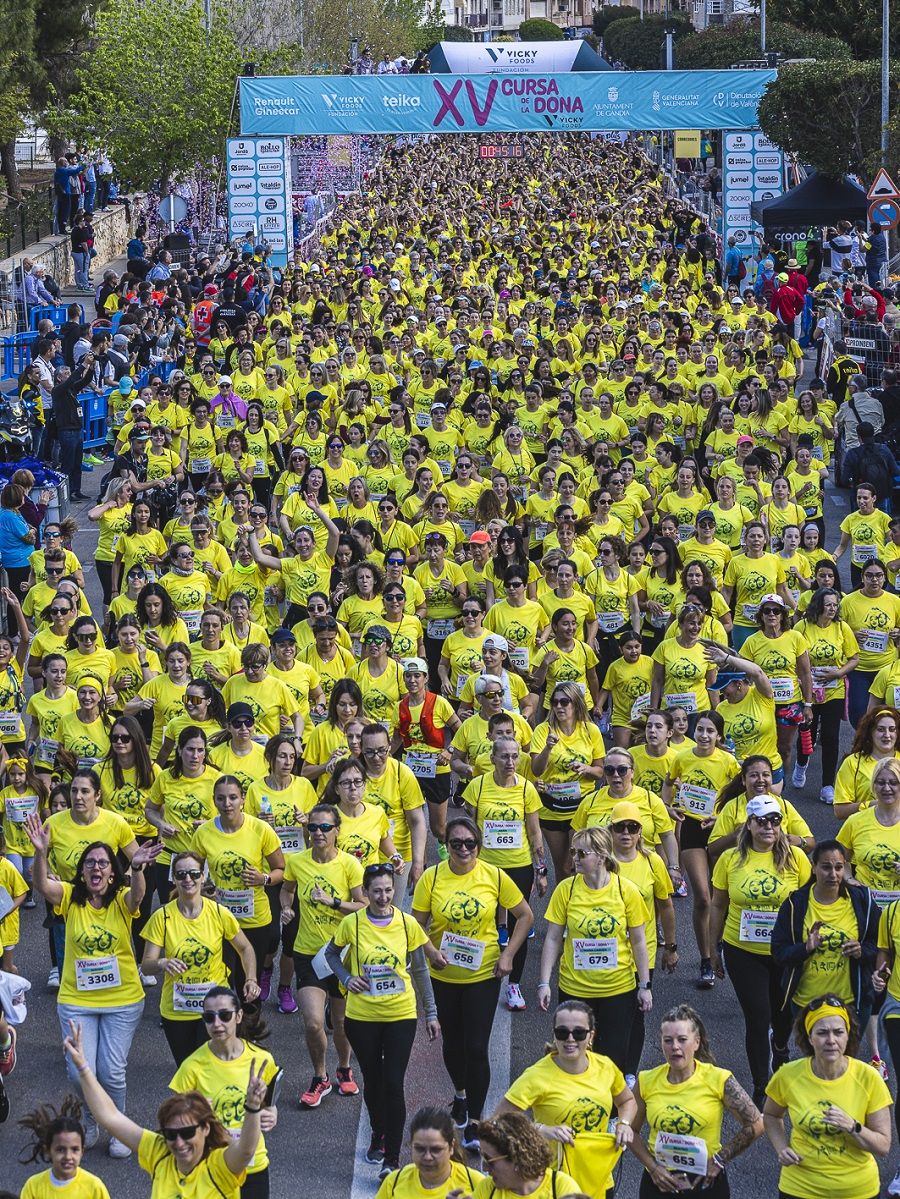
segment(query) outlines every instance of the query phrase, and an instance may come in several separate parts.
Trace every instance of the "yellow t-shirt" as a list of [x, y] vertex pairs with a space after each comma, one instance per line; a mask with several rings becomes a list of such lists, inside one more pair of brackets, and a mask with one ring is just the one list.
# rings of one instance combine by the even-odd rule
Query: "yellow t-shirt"
[[[449, 1192], [458, 1190], [470, 1195], [485, 1175], [459, 1162], [450, 1161], [450, 1175], [446, 1182], [436, 1187], [425, 1188], [421, 1183], [418, 1170], [415, 1164], [410, 1164], [388, 1175], [381, 1184], [374, 1199], [447, 1199]], [[42, 1195], [37, 1199], [51, 1199]]]
[[126, 901], [127, 887], [121, 886], [108, 906], [96, 907], [89, 903], [81, 904], [72, 902], [73, 886], [64, 881], [62, 898], [54, 911], [65, 918], [65, 952], [58, 999], [59, 1003], [99, 1009], [117, 1008], [142, 1002], [144, 995], [132, 946], [132, 922], [138, 914], [129, 911]]
[[332, 898], [350, 901], [352, 889], [362, 886], [363, 868], [357, 859], [349, 854], [339, 850], [334, 858], [327, 862], [316, 862], [310, 849], [286, 857], [284, 876], [285, 883], [295, 883], [300, 914], [294, 948], [296, 952], [309, 956], [314, 955], [331, 940], [344, 916], [330, 904], [314, 903], [309, 896], [316, 886]]
[[21, 1190], [21, 1199], [110, 1199], [109, 1193], [102, 1179], [78, 1167], [71, 1181], [61, 1183], [52, 1176], [52, 1171], [48, 1169], [27, 1179]]
[[677, 753], [670, 767], [669, 778], [675, 789], [674, 805], [688, 818], [705, 820], [713, 817], [716, 798], [724, 786], [741, 771], [739, 764], [733, 755], [719, 748], [715, 748], [710, 755], [700, 755], [694, 746]]
[[316, 804], [316, 793], [309, 780], [295, 775], [286, 789], [280, 791], [273, 789], [265, 779], [254, 781], [246, 791], [244, 812], [248, 815], [263, 819], [262, 807], [266, 801], [270, 810], [271, 824], [280, 840], [282, 852], [288, 854], [300, 852], [305, 846], [304, 833], [299, 819]]
[[839, 897], [832, 905], [819, 904], [811, 891], [803, 927], [803, 938], [807, 939], [814, 923], [820, 923], [820, 945], [803, 963], [798, 987], [792, 998], [795, 1004], [802, 1007], [817, 997], [830, 993], [836, 994], [846, 1003], [852, 1003], [854, 999], [850, 973], [850, 959], [841, 953], [841, 947], [845, 942], [858, 939], [859, 931], [857, 920], [849, 897]]
[[507, 869], [530, 865], [533, 860], [527, 833], [526, 815], [541, 811], [541, 800], [533, 784], [517, 775], [510, 787], [502, 787], [497, 784], [491, 771], [474, 779], [464, 789], [463, 798], [472, 809], [482, 834], [481, 860]]
[[875, 1157], [857, 1146], [851, 1136], [824, 1124], [822, 1116], [829, 1107], [836, 1106], [852, 1120], [865, 1124], [868, 1115], [891, 1105], [891, 1095], [878, 1071], [859, 1059], [848, 1058], [846, 1072], [834, 1081], [818, 1077], [811, 1069], [812, 1058], [804, 1057], [787, 1063], [777, 1070], [767, 1085], [765, 1093], [788, 1112], [791, 1128], [790, 1146], [801, 1159], [799, 1164], [780, 1168], [779, 1189], [800, 1199], [866, 1199], [880, 1192], [879, 1172]]
[[500, 952], [496, 931], [497, 907], [512, 909], [524, 899], [522, 893], [503, 869], [478, 860], [472, 870], [463, 875], [456, 875], [445, 861], [426, 870], [416, 885], [412, 902], [413, 913], [420, 912], [430, 917], [428, 934], [435, 947], [442, 950], [450, 963], [438, 973], [432, 969], [432, 974], [443, 982], [459, 984], [480, 982], [491, 977]]
[[641, 654], [635, 663], [627, 663], [624, 658], [616, 658], [608, 668], [602, 683], [603, 689], [609, 692], [612, 700], [612, 726], [626, 727], [644, 711], [650, 707], [653, 659], [647, 655]]
[[240, 930], [237, 920], [225, 907], [207, 898], [203, 898], [201, 910], [196, 918], [190, 919], [182, 914], [174, 900], [155, 911], [142, 932], [143, 939], [161, 948], [161, 957], [178, 959], [186, 965], [186, 971], [176, 976], [164, 973], [160, 1000], [160, 1013], [164, 1018], [177, 1021], [196, 1020], [201, 1012], [206, 991], [213, 986], [228, 985], [229, 972], [224, 962], [222, 950], [225, 941], [232, 942]]
[[361, 812], [355, 816], [350, 816], [342, 811], [337, 838], [338, 847], [358, 860], [363, 867], [377, 863], [384, 858], [380, 851], [381, 841], [389, 834], [389, 820], [386, 812], [380, 805], [363, 803]]
[[79, 824], [74, 821], [70, 811], [64, 810], [51, 814], [46, 824], [50, 837], [49, 861], [51, 870], [62, 880], [70, 882], [74, 877], [78, 862], [86, 847], [96, 841], [106, 842], [116, 854], [134, 842], [134, 833], [126, 821], [119, 815], [100, 808], [91, 824]]
[[381, 675], [376, 677], [372, 675], [369, 661], [365, 658], [350, 670], [350, 677], [358, 684], [363, 697], [363, 704], [365, 716], [369, 721], [389, 724], [393, 722], [395, 712], [401, 698], [407, 691], [404, 681], [402, 667], [393, 658], [389, 658]]
[[226, 832], [219, 826], [218, 817], [203, 823], [194, 834], [192, 847], [202, 854], [206, 859], [212, 881], [216, 885], [216, 899], [235, 916], [242, 927], [255, 928], [267, 924], [271, 918], [269, 899], [263, 886], [248, 886], [242, 881], [241, 874], [245, 867], [253, 867], [265, 873], [269, 870], [267, 856], [280, 849], [279, 838], [268, 824], [245, 814], [241, 828], [234, 832]]
[[[800, 621], [794, 629], [801, 634], [805, 642], [813, 675], [813, 686], [817, 687], [816, 669], [826, 667], [843, 667], [859, 650], [858, 644], [849, 625], [839, 618], [823, 628], [814, 622]], [[846, 691], [846, 679], [840, 678], [822, 683], [825, 701], [844, 698]], [[875, 688], [878, 680], [877, 676], [870, 689], [879, 695]], [[892, 692], [891, 704], [895, 698]], [[887, 698], [881, 693], [881, 699]]]
[[[123, 769], [123, 786], [116, 787], [111, 763], [105, 761], [98, 771], [101, 785], [101, 799], [104, 809], [117, 813], [125, 819], [131, 828], [135, 837], [140, 836], [152, 837], [156, 835], [154, 827], [146, 820], [145, 805], [151, 789], [142, 790], [137, 784], [136, 767]], [[160, 772], [160, 768], [154, 762], [151, 766], [151, 774], [154, 780]]]
[[802, 701], [797, 664], [798, 660], [807, 650], [806, 640], [798, 630], [790, 629], [776, 637], [770, 638], [762, 631], [752, 634], [743, 644], [741, 655], [762, 667], [772, 686], [775, 703], [782, 704]]
[[689, 712], [702, 712], [710, 709], [711, 703], [706, 685], [707, 675], [711, 668], [702, 644], [698, 641], [695, 645], [689, 648], [682, 647], [676, 638], [661, 641], [654, 651], [652, 657], [653, 661], [661, 665], [664, 672], [662, 702], [664, 708], [682, 707]]
[[[900, 872], [896, 869], [900, 862], [900, 825], [883, 826], [877, 819], [877, 810], [874, 805], [862, 808], [848, 817], [837, 834], [837, 840], [847, 847], [853, 863], [855, 877], [864, 885], [872, 890], [876, 900], [882, 908], [900, 898]], [[848, 797], [836, 792], [836, 802], [845, 802]]]
[[663, 860], [657, 852], [650, 851], [646, 853], [637, 853], [633, 860], [626, 862], [619, 859], [619, 875], [636, 886], [644, 902], [648, 915], [645, 931], [650, 966], [654, 966], [658, 945], [656, 901], [666, 899], [673, 894], [674, 887]]
[[396, 759], [389, 757], [386, 762], [384, 773], [379, 777], [368, 774], [362, 799], [368, 805], [380, 807], [388, 816], [388, 830], [396, 850], [405, 862], [411, 860], [412, 852], [411, 834], [406, 818], [406, 812], [424, 808], [425, 802], [419, 782], [410, 769]]
[[171, 1195], [183, 1199], [239, 1199], [240, 1189], [247, 1176], [246, 1170], [235, 1176], [224, 1161], [225, 1148], [213, 1149], [186, 1177], [182, 1176], [162, 1134], [144, 1129], [138, 1151], [138, 1164], [153, 1180], [151, 1199], [170, 1199]]
[[668, 1081], [669, 1066], [665, 1063], [652, 1069], [639, 1071], [640, 1096], [646, 1104], [648, 1129], [647, 1144], [652, 1154], [668, 1168], [672, 1168], [666, 1158], [666, 1147], [661, 1143], [657, 1157], [657, 1142], [661, 1135], [686, 1137], [703, 1142], [709, 1162], [721, 1146], [721, 1127], [724, 1110], [723, 1097], [726, 1083], [732, 1075], [729, 1070], [696, 1059], [692, 1076], [679, 1084]]
[[240, 673], [230, 677], [223, 686], [222, 694], [226, 707], [238, 702], [248, 703], [253, 710], [257, 733], [270, 737], [278, 734], [282, 727], [282, 718], [288, 723], [299, 710], [299, 706], [292, 692], [281, 680], [267, 675], [259, 682], [252, 682]]
[[[659, 845], [663, 833], [674, 831], [675, 823], [659, 796], [635, 784], [627, 796], [627, 801], [633, 803], [640, 809], [643, 835], [647, 847]], [[572, 831], [593, 827], [606, 827], [610, 822], [613, 808], [620, 800], [610, 794], [608, 787], [604, 786], [589, 793], [579, 806], [572, 819]]]
[[772, 931], [779, 907], [789, 896], [809, 879], [811, 871], [809, 860], [800, 848], [792, 845], [789, 860], [782, 872], [776, 869], [771, 851], [759, 852], [751, 848], [743, 861], [736, 847], [728, 849], [717, 859], [712, 876], [713, 887], [728, 892], [729, 902], [723, 937], [726, 943], [758, 955], [768, 955], [771, 950]]
[[739, 704], [722, 700], [717, 709], [725, 723], [725, 738], [734, 744], [734, 753], [739, 762], [751, 754], [762, 754], [768, 758], [774, 771], [782, 765], [782, 760], [778, 751], [774, 699], [763, 696], [755, 687], [751, 687]]
[[[728, 834], [735, 832], [747, 820], [747, 798], [744, 793], [725, 803], [716, 815], [716, 819], [710, 834], [710, 844]], [[809, 827], [794, 806], [782, 797], [775, 795], [775, 799], [781, 808], [783, 817], [782, 830], [786, 835], [809, 838], [811, 834]]]
[[594, 890], [588, 887], [583, 876], [576, 875], [557, 886], [547, 907], [546, 920], [565, 929], [565, 938], [559, 970], [559, 988], [571, 995], [584, 998], [606, 997], [635, 990], [635, 963], [628, 932], [630, 928], [644, 927], [650, 916], [637, 887], [617, 873], [611, 876], [604, 887]]
[[[28, 893], [29, 888], [23, 877], [13, 864], [5, 858], [0, 858], [0, 885], [13, 900]], [[0, 946], [7, 949], [11, 948], [19, 943], [20, 935], [20, 926], [19, 907], [14, 907], [0, 922]]]
[[879, 597], [868, 597], [860, 589], [845, 595], [841, 600], [840, 609], [841, 617], [855, 633], [868, 629], [865, 643], [858, 647], [859, 657], [858, 670], [874, 673], [897, 660], [897, 651], [894, 644], [890, 639], [890, 634], [900, 623], [900, 597], [890, 592], [883, 592]]
[[429, 940], [419, 922], [395, 907], [389, 923], [374, 923], [367, 914], [368, 909], [358, 910], [343, 918], [333, 937], [335, 946], [349, 946], [344, 963], [352, 975], [368, 978], [370, 993], [349, 991], [347, 995], [347, 1014], [352, 1018], [370, 1022], [393, 1021], [416, 1018], [416, 999], [409, 972], [409, 955]]
[[[545, 820], [565, 821], [571, 818], [585, 797], [591, 793], [597, 784], [595, 779], [575, 774], [572, 768], [575, 763], [592, 764], [601, 760], [605, 754], [603, 739], [596, 725], [590, 722], [576, 723], [571, 734], [565, 734], [560, 728], [555, 731], [558, 740], [549, 752], [546, 765], [540, 776], [540, 792], [543, 802], [541, 818]], [[546, 746], [551, 729], [546, 720], [535, 728], [530, 747], [532, 761]]]
[[757, 612], [763, 595], [777, 592], [777, 586], [787, 581], [783, 560], [776, 555], [764, 552], [759, 558], [750, 558], [745, 555], [735, 556], [728, 565], [725, 572], [724, 585], [734, 588], [735, 624], [744, 627], [756, 627]]
[[[579, 1194], [583, 1190], [573, 1177], [561, 1170], [549, 1169], [545, 1173], [543, 1180], [536, 1189], [530, 1192], [529, 1199], [562, 1199], [563, 1196]], [[473, 1199], [518, 1199], [516, 1191], [496, 1187], [490, 1177], [486, 1176], [476, 1186], [473, 1193]]]
[[[877, 948], [893, 955], [895, 962], [900, 942], [900, 907], [897, 902], [893, 902], [883, 909], [880, 917], [877, 938]], [[887, 991], [895, 1000], [900, 999], [900, 972], [893, 968], [888, 980]]]
[[213, 818], [216, 813], [212, 798], [214, 783], [220, 771], [207, 763], [202, 774], [195, 778], [183, 776], [175, 778], [169, 769], [163, 770], [154, 781], [147, 802], [162, 810], [165, 821], [177, 830], [174, 836], [161, 838], [166, 848], [157, 860], [162, 864], [170, 864], [171, 853], [191, 850], [194, 830], [200, 824]]
[[851, 544], [851, 563], [860, 568], [871, 558], [884, 559], [886, 542], [889, 534], [890, 515], [876, 508], [871, 514], [865, 515], [857, 511], [850, 514], [841, 521], [839, 530], [849, 536]]

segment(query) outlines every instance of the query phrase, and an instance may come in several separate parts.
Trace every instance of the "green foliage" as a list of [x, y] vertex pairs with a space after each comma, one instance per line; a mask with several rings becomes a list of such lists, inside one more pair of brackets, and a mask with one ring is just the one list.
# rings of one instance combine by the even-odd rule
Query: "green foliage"
[[[830, 178], [839, 178], [850, 171], [870, 180], [880, 163], [880, 63], [836, 60], [783, 68], [775, 81], [768, 86], [760, 104], [760, 126], [767, 135], [785, 150]], [[892, 81], [900, 79], [900, 62], [891, 62]], [[892, 109], [897, 105], [897, 85], [894, 81], [891, 91]], [[888, 163], [892, 169], [897, 163], [896, 149]], [[893, 146], [900, 144], [895, 136]]]
[[[871, 0], [841, 0], [840, 4], [831, 0], [768, 0], [767, 14], [770, 19], [782, 20], [826, 36], [839, 38], [850, 46], [853, 56], [861, 60], [880, 57], [881, 49], [881, 5]], [[891, 53], [900, 57], [900, 23], [895, 5], [891, 22]]]
[[[680, 43], [678, 51], [678, 66], [682, 69], [727, 69], [733, 62], [761, 57], [759, 20], [755, 18], [739, 18], [724, 26], [710, 26], [706, 30], [689, 35]], [[833, 60], [850, 58], [850, 49], [844, 41], [778, 21], [767, 21], [767, 50], [779, 52], [790, 58], [815, 58], [819, 60]]]
[[463, 26], [455, 25], [448, 25], [444, 27], [441, 37], [438, 40], [454, 42], [470, 42], [474, 40], [474, 36], [471, 30]]
[[[693, 29], [689, 19], [682, 13], [672, 13], [668, 17], [661, 15], [648, 16], [642, 21], [618, 21], [609, 26], [604, 36], [604, 45], [607, 57], [611, 61], [620, 61], [632, 69], [656, 70], [660, 68], [662, 49], [665, 39], [665, 30], [671, 27], [674, 31], [674, 40], [676, 44], [692, 33]], [[676, 57], [676, 66], [680, 66], [680, 62]]]
[[145, 0], [137, 7], [128, 0], [109, 0], [96, 17], [95, 46], [76, 71], [77, 85], [66, 110], [57, 117], [58, 130], [80, 141], [106, 145], [122, 176], [136, 186], [146, 187], [160, 181], [164, 188], [173, 172], [190, 169], [221, 154], [228, 130], [236, 77], [244, 58], [219, 10], [214, 6], [211, 31], [206, 30], [203, 4], [195, 0]]
[[522, 22], [518, 29], [520, 40], [530, 42], [537, 41], [564, 40], [563, 30], [552, 22], [543, 18], [532, 18]]
[[592, 26], [594, 34], [602, 38], [610, 24], [625, 19], [639, 17], [639, 9], [626, 5], [605, 5], [599, 9], [595, 9], [592, 15]]

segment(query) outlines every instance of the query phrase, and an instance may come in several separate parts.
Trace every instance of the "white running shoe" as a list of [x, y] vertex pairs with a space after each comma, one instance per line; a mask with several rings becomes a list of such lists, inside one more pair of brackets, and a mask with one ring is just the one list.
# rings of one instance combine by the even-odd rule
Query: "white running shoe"
[[518, 985], [510, 982], [507, 987], [506, 1004], [507, 1008], [511, 1011], [522, 1011], [526, 1009], [526, 1002]]
[[886, 1191], [887, 1195], [892, 1196], [900, 1196], [900, 1169], [899, 1167], [892, 1181], [889, 1184]]
[[120, 1159], [129, 1158], [132, 1154], [132, 1150], [126, 1145], [115, 1137], [111, 1137], [108, 1148], [108, 1153], [111, 1158]]
[[[820, 791], [819, 799], [823, 804], [833, 805], [835, 796], [835, 791], [834, 787], [824, 787]], [[900, 1190], [896, 1193], [900, 1194]]]
[[144, 974], [144, 972], [139, 970], [139, 977], [141, 982], [144, 987], [154, 987], [158, 985], [158, 980], [156, 976]]
[[48, 974], [47, 983], [47, 987], [52, 990], [59, 990], [60, 984], [59, 971], [57, 967], [53, 967]]
[[795, 765], [792, 773], [791, 782], [794, 787], [801, 788], [805, 786], [808, 766]]

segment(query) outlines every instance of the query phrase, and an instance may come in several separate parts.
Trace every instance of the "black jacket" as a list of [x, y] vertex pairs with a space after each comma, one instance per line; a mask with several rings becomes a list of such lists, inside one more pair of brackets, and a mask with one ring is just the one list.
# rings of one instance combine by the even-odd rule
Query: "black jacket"
[[[783, 1007], [787, 1007], [800, 982], [802, 967], [808, 957], [803, 929], [814, 879], [791, 894], [780, 907], [773, 932], [771, 947], [773, 959], [782, 969]], [[858, 936], [862, 949], [860, 959], [849, 958], [851, 983], [857, 1012], [869, 1004], [872, 996], [871, 975], [875, 967], [880, 910], [871, 891], [863, 885], [846, 885], [846, 894], [850, 899], [857, 922]]]
[[62, 431], [80, 431], [83, 427], [83, 415], [81, 406], [78, 401], [78, 395], [81, 389], [89, 383], [93, 373], [93, 366], [75, 370], [65, 382], [56, 385], [52, 390], [52, 400], [53, 414], [57, 430]]

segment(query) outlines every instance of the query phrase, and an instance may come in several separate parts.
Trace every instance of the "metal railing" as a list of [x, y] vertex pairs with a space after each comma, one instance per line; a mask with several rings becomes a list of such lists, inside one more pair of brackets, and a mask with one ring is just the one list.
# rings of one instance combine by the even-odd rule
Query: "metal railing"
[[0, 256], [7, 258], [25, 250], [27, 246], [40, 241], [53, 231], [53, 189], [50, 184], [24, 191], [21, 201], [8, 201], [7, 206], [0, 210]]

